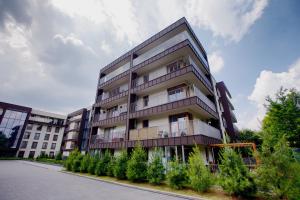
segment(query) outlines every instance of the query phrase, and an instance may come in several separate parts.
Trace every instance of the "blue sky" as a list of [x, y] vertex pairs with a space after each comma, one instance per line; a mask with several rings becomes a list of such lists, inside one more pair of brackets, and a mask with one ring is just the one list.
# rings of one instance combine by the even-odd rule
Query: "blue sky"
[[0, 65], [1, 69], [0, 78], [0, 100], [25, 105], [44, 110], [62, 113], [67, 113], [79, 108], [91, 105], [94, 101], [98, 71], [104, 66], [149, 37], [180, 18], [185, 16], [189, 22], [207, 51], [212, 72], [217, 81], [223, 80], [231, 91], [239, 128], [259, 128], [260, 122], [265, 113], [264, 98], [268, 95], [273, 96], [280, 86], [300, 89], [300, 2], [296, 0], [281, 1], [277, 0], [166, 0], [124, 0], [120, 1], [110, 0], [55, 0], [39, 1], [35, 0], [11, 1], [0, 0]]

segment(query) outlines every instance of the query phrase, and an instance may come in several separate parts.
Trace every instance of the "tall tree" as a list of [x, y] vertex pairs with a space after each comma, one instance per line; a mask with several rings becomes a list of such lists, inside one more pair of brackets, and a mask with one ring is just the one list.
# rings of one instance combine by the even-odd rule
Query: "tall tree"
[[296, 103], [296, 99], [300, 99], [300, 94], [297, 90], [293, 89], [289, 90], [281, 88], [277, 93], [274, 99], [267, 97], [267, 112], [262, 124], [262, 130], [266, 132], [270, 133], [274, 136], [273, 139], [274, 144], [284, 135], [290, 143], [290, 147], [300, 147], [300, 108], [297, 107]]

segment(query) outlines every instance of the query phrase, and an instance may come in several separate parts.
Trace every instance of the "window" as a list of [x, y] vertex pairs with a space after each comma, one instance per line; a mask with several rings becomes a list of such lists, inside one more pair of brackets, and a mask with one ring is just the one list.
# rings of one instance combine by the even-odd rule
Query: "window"
[[28, 130], [32, 130], [33, 126], [33, 124], [27, 124], [26, 129]]
[[55, 133], [59, 133], [60, 128], [59, 127], [55, 127]]
[[46, 152], [45, 151], [41, 151], [40, 156], [42, 155], [46, 155]]
[[37, 129], [35, 129], [41, 131], [43, 126], [41, 125], [37, 126]]
[[51, 132], [52, 127], [50, 126], [47, 127], [47, 132]]
[[144, 83], [148, 82], [149, 80], [149, 75], [147, 74], [148, 75], [144, 75], [143, 78]]
[[178, 87], [173, 89], [168, 90], [169, 100], [170, 102], [179, 100], [185, 98], [186, 96], [184, 92], [184, 88], [182, 87]]
[[24, 138], [25, 139], [29, 139], [30, 137], [30, 132], [25, 132], [24, 135], [23, 139]]
[[53, 158], [54, 156], [54, 152], [49, 152], [49, 157]]
[[50, 134], [45, 134], [44, 140], [48, 141], [50, 137]]
[[40, 136], [40, 133], [35, 133], [34, 140], [39, 140]]
[[143, 128], [145, 128], [149, 127], [149, 120], [143, 120]]
[[31, 146], [31, 149], [36, 149], [38, 143], [37, 142], [33, 142]]
[[149, 96], [144, 96], [143, 99], [143, 105], [144, 107], [148, 106], [149, 100]]
[[22, 141], [21, 146], [20, 144], [20, 148], [26, 148], [27, 147], [27, 143], [29, 142], [26, 141]]
[[19, 158], [23, 158], [25, 153], [25, 151], [19, 151], [18, 156]]
[[47, 148], [48, 143], [47, 142], [43, 142], [42, 147], [42, 149], [47, 149]]
[[58, 135], [54, 135], [53, 137], [53, 141], [57, 141], [58, 137]]
[[168, 72], [170, 73], [175, 71], [179, 69], [180, 69], [180, 65], [179, 67], [177, 60], [176, 62], [171, 63], [167, 65]]
[[52, 143], [51, 145], [51, 149], [55, 149], [56, 147], [56, 143]]
[[30, 151], [29, 156], [29, 158], [34, 158], [35, 152], [36, 151]]

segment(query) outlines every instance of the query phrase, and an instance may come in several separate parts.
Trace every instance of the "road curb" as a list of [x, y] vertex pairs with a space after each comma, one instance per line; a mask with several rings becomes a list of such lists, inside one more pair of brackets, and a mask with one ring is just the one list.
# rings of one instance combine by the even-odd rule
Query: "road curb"
[[87, 178], [89, 179], [98, 181], [108, 183], [117, 185], [130, 188], [136, 189], [144, 191], [166, 195], [181, 198], [191, 200], [208, 200], [206, 199], [193, 196], [184, 195], [171, 192], [164, 191], [153, 189], [142, 187], [132, 185], [123, 183], [121, 183], [113, 181], [105, 180], [98, 178], [84, 175], [70, 172], [66, 171], [61, 171], [59, 172], [64, 173], [76, 176]]

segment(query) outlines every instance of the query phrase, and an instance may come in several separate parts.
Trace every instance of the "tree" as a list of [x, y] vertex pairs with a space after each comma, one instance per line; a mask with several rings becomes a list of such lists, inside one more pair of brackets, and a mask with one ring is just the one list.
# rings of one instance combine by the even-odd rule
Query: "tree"
[[233, 149], [229, 148], [225, 148], [221, 153], [221, 163], [219, 166], [219, 182], [222, 187], [225, 191], [231, 195], [240, 196], [250, 196], [255, 194], [256, 192], [256, 186], [254, 180], [250, 174], [249, 170], [247, 168], [243, 162], [241, 156], [234, 151]]
[[259, 135], [259, 132], [248, 129], [243, 129], [242, 131], [241, 129], [237, 138], [238, 141], [241, 142], [251, 142], [256, 144], [257, 145], [261, 145], [262, 141]]
[[126, 175], [129, 180], [135, 182], [140, 182], [145, 181], [145, 180], [147, 176], [147, 155], [145, 151], [141, 146], [140, 144], [136, 147], [135, 147], [132, 153], [130, 160], [128, 161]]
[[192, 188], [199, 192], [204, 192], [208, 190], [212, 184], [212, 176], [210, 173], [209, 169], [206, 167], [201, 154], [199, 147], [195, 146], [192, 153], [190, 154], [189, 159], [188, 171], [187, 172], [189, 180], [190, 183]]
[[186, 166], [184, 163], [180, 163], [180, 162], [176, 160], [176, 161], [169, 162], [168, 165], [166, 177], [167, 179], [167, 183], [171, 188], [176, 189], [182, 189], [185, 183], [186, 185], [187, 181], [187, 171]]
[[153, 157], [152, 155], [151, 161], [148, 166], [147, 171], [147, 178], [149, 182], [149, 183], [154, 184], [161, 184], [165, 177], [165, 170], [164, 166], [162, 162], [162, 159], [161, 152], [156, 149], [155, 150]]
[[107, 174], [107, 172], [110, 160], [111, 160], [111, 156], [109, 151], [107, 150], [106, 150], [103, 156], [101, 156], [97, 163], [95, 171], [95, 174], [99, 176], [103, 176]]
[[75, 172], [79, 172], [80, 170], [81, 160], [83, 159], [83, 155], [79, 152], [74, 158], [72, 164], [72, 171]]
[[115, 157], [113, 156], [111, 156], [110, 161], [109, 161], [106, 173], [107, 176], [109, 176], [113, 177], [114, 175], [114, 171], [115, 161]]
[[122, 150], [121, 154], [116, 157], [116, 159], [114, 169], [114, 176], [118, 179], [126, 179], [126, 174], [128, 158], [127, 152], [126, 150]]
[[300, 109], [296, 105], [296, 99], [300, 99], [300, 93], [294, 89], [289, 90], [281, 88], [277, 93], [275, 99], [268, 97], [266, 99], [268, 103], [266, 106], [267, 112], [262, 124], [262, 130], [269, 133], [274, 135], [273, 140], [274, 145], [278, 140], [280, 138], [284, 135], [290, 143], [290, 147], [300, 147]]
[[97, 164], [99, 160], [99, 155], [97, 152], [96, 154], [90, 157], [89, 162], [88, 169], [88, 173], [93, 174], [95, 174], [95, 169]]
[[88, 171], [88, 167], [90, 162], [90, 156], [91, 155], [87, 154], [85, 155], [84, 155], [81, 161], [80, 168], [80, 172], [85, 173]]
[[62, 160], [62, 153], [60, 152], [56, 154], [55, 159], [56, 160]]
[[263, 195], [268, 198], [283, 199], [300, 199], [300, 164], [296, 162], [292, 155], [293, 155], [292, 149], [289, 146], [284, 136], [277, 141], [274, 146], [274, 135], [266, 132], [263, 135], [263, 139], [262, 149], [260, 153], [259, 152], [260, 164], [255, 172], [257, 173], [256, 177], [257, 184], [259, 189]]
[[74, 149], [69, 155], [65, 161], [64, 163], [64, 167], [69, 171], [71, 171], [73, 167], [73, 163], [74, 159], [81, 153], [77, 150], [79, 149]]

